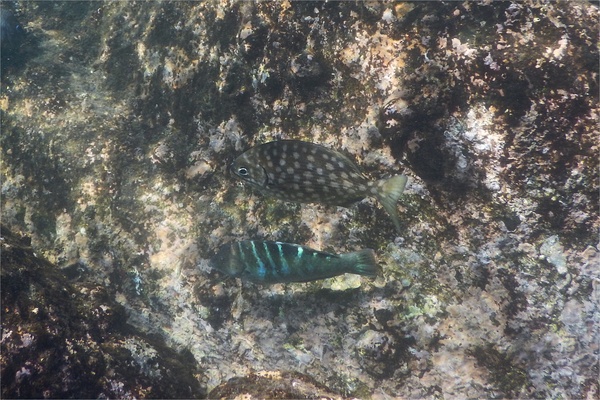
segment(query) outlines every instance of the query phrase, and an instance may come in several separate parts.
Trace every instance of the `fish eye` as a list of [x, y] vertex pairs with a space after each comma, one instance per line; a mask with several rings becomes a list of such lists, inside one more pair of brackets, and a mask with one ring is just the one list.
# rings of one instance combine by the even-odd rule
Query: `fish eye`
[[239, 174], [244, 176], [248, 175], [248, 171], [247, 168], [243, 167], [240, 167], [238, 170], [238, 172]]

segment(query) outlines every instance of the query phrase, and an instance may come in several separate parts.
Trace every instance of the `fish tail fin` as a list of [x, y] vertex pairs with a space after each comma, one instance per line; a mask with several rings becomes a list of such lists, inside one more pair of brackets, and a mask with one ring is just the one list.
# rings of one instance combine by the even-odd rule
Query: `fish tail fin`
[[348, 261], [349, 270], [346, 272], [372, 277], [376, 277], [381, 271], [379, 266], [375, 258], [374, 251], [371, 249], [364, 249], [359, 251], [344, 254], [339, 256]]
[[394, 224], [398, 232], [401, 232], [401, 230], [397, 208], [397, 203], [405, 188], [407, 181], [407, 177], [404, 175], [398, 175], [391, 178], [380, 180], [374, 183], [377, 190], [377, 197], [386, 211], [391, 217]]

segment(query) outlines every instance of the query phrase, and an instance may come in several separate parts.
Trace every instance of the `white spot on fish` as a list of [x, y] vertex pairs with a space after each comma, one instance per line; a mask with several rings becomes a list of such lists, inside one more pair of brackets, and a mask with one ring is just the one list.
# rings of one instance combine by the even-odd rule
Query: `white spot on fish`
[[333, 164], [332, 164], [328, 162], [329, 163], [326, 163], [325, 167], [329, 170], [331, 171], [335, 169], [334, 168]]

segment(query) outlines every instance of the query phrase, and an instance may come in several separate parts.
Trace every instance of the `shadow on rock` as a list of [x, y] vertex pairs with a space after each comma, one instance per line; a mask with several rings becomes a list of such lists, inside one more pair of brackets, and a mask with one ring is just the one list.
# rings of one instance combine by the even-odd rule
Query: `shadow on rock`
[[3, 227], [2, 232], [1, 273], [3, 337], [1, 346], [2, 354], [2, 398], [143, 398], [147, 397], [168, 398], [200, 398], [207, 394], [195, 376], [198, 372], [194, 360], [188, 360], [167, 347], [160, 339], [150, 338], [136, 332], [124, 322], [126, 318], [123, 308], [113, 300], [104, 286], [94, 285], [72, 286], [57, 267], [37, 257], [27, 243]]

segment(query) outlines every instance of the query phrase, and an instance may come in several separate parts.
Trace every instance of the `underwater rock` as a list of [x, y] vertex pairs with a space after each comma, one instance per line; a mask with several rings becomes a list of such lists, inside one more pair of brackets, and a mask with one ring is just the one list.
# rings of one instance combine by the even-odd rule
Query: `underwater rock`
[[358, 338], [355, 351], [357, 352], [359, 358], [359, 362], [366, 372], [379, 378], [390, 378], [396, 369], [401, 368], [398, 361], [400, 351], [396, 349], [395, 339], [388, 334], [372, 330], [368, 330], [362, 334], [360, 338]]
[[263, 398], [278, 399], [312, 399], [316, 398], [329, 399], [342, 399], [343, 397], [315, 381], [314, 379], [308, 376], [297, 372], [275, 371], [264, 371], [255, 373], [242, 377], [231, 378], [225, 383], [220, 385], [214, 389], [208, 394], [208, 398], [215, 399], [245, 398], [250, 399], [259, 399]]
[[16, 16], [12, 2], [2, 2], [0, 6], [0, 64], [2, 75], [12, 66], [20, 65], [24, 61], [21, 48], [26, 38], [24, 26], [19, 21]]
[[205, 392], [194, 374], [199, 373], [193, 361], [167, 348], [161, 340], [137, 334], [133, 328], [125, 323], [126, 317], [123, 307], [115, 303], [105, 287], [97, 285], [72, 285], [55, 266], [36, 256], [30, 246], [3, 226], [1, 230], [1, 265], [2, 327], [1, 358], [2, 398], [86, 398], [203, 397]]
[[302, 84], [313, 84], [323, 77], [325, 73], [323, 66], [321, 65], [322, 61], [318, 60], [322, 57], [307, 52], [303, 52], [290, 61], [290, 71], [292, 75], [292, 79], [297, 79]]
[[[58, 288], [106, 288], [104, 296], [121, 304], [137, 332], [164, 339], [190, 371], [201, 367], [200, 379], [209, 391], [233, 377], [250, 377], [254, 371], [296, 371], [313, 377], [344, 396], [391, 398], [597, 398], [598, 333], [598, 267], [598, 184], [598, 2], [523, 2], [237, 2], [18, 2], [17, 16], [37, 45], [24, 67], [3, 75], [0, 99], [1, 219], [10, 228], [30, 236], [32, 249], [68, 275], [43, 286], [65, 301], [52, 303], [52, 309], [84, 316], [108, 303], [93, 303], [79, 311]], [[370, 197], [344, 209], [325, 204], [289, 203], [258, 196], [238, 182], [226, 167], [247, 148], [277, 140], [306, 140], [349, 155], [368, 179], [405, 174], [409, 182], [397, 205], [402, 218], [401, 231], [394, 230], [388, 214]], [[248, 240], [290, 242], [336, 254], [373, 248], [383, 273], [374, 281], [328, 280], [297, 284], [252, 285], [234, 279], [224, 280], [209, 268], [209, 256], [224, 243]], [[116, 327], [117, 348], [151, 377], [158, 397], [157, 372], [151, 363], [161, 346], [130, 342]], [[13, 389], [35, 376], [36, 364], [12, 363], [2, 383]], [[39, 333], [10, 327], [9, 353], [34, 348]], [[49, 354], [72, 356], [65, 342], [40, 333]], [[120, 380], [127, 391], [143, 397], [134, 377]], [[189, 373], [171, 379], [186, 398]], [[87, 338], [81, 325], [68, 319], [77, 338]], [[18, 300], [32, 309], [45, 310], [24, 298]], [[62, 376], [54, 376], [53, 387], [62, 387]], [[114, 319], [102, 317], [101, 325], [113, 326]]]
[[2, 57], [7, 59], [11, 57], [10, 53], [17, 51], [24, 38], [25, 32], [23, 27], [19, 22], [13, 11], [8, 8], [7, 3], [2, 3], [0, 10], [0, 46], [2, 53]]

